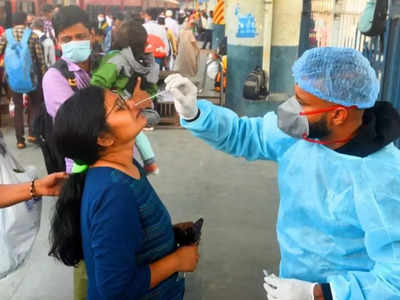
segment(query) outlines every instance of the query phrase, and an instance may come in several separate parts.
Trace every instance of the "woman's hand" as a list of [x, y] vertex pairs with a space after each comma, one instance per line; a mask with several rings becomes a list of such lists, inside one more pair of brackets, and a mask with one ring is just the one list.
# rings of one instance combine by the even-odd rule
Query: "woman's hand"
[[177, 271], [182, 272], [192, 272], [196, 269], [200, 256], [197, 245], [193, 245], [189, 246], [185, 246], [178, 249], [174, 252], [174, 254], [177, 260]]
[[55, 196], [59, 195], [61, 189], [68, 176], [65, 172], [56, 172], [58, 173], [53, 173], [35, 181], [35, 191], [37, 195], [44, 196]]

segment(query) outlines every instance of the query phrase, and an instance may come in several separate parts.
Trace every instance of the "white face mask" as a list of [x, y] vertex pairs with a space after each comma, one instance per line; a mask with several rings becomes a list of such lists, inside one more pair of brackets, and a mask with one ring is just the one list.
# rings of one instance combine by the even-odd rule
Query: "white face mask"
[[309, 135], [309, 125], [307, 117], [300, 114], [303, 110], [301, 106], [298, 102], [295, 97], [292, 97], [286, 101], [279, 106], [277, 111], [278, 119], [278, 127], [284, 132], [292, 137], [300, 139], [304, 137]]
[[75, 63], [78, 63], [86, 61], [89, 57], [91, 53], [91, 45], [90, 40], [84, 40], [82, 41], [72, 41], [67, 43], [61, 44], [62, 52], [63, 56]]
[[98, 22], [102, 23], [103, 21], [104, 23], [105, 18], [104, 20], [104, 17], [99, 17], [97, 18]]

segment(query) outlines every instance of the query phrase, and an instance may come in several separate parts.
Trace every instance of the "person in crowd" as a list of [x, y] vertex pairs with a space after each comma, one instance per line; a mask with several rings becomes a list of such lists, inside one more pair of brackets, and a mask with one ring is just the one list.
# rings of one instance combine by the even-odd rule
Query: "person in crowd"
[[0, 200], [0, 208], [3, 208], [14, 205], [21, 202], [29, 200], [36, 197], [45, 196], [58, 196], [61, 188], [68, 176], [65, 172], [58, 172], [46, 176], [42, 178], [34, 180], [31, 182], [22, 183], [18, 184], [0, 184], [0, 193], [2, 196]]
[[167, 32], [169, 47], [170, 50], [166, 58], [164, 63], [166, 70], [172, 70], [175, 63], [175, 61], [177, 53], [177, 40], [175, 37], [174, 33], [169, 28], [165, 26], [165, 21], [167, 20], [163, 17], [159, 17], [158, 20], [158, 24], [165, 27], [166, 32]]
[[120, 11], [119, 13], [115, 13], [113, 16], [113, 24], [110, 31], [109, 29], [104, 39], [103, 47], [103, 51], [106, 53], [110, 51], [112, 47], [113, 39], [113, 37], [124, 20], [124, 16]]
[[206, 21], [204, 37], [204, 41], [202, 49], [206, 49], [208, 44], [210, 50], [212, 46], [212, 41], [213, 23], [213, 11], [210, 11], [208, 16], [207, 17]]
[[48, 38], [44, 32], [44, 23], [42, 19], [41, 18], [38, 18], [34, 19], [31, 26], [34, 33], [38, 36], [42, 46], [46, 65], [48, 68], [56, 62], [55, 50], [55, 46], [53, 42], [50, 38]]
[[144, 171], [137, 162], [132, 162], [134, 138], [142, 131], [147, 122], [139, 107], [134, 104], [148, 94], [140, 89], [140, 81], [137, 82], [132, 99], [124, 100], [116, 93], [94, 86], [80, 90], [63, 104], [56, 115], [54, 133], [60, 153], [88, 166], [86, 170], [70, 175], [63, 188], [57, 202], [51, 225], [51, 245], [50, 254], [69, 266], [76, 266], [83, 258], [87, 267], [88, 281], [88, 300], [117, 299], [184, 299], [184, 278], [179, 272], [193, 272], [198, 264], [199, 256], [197, 244], [177, 248], [170, 216], [168, 212], [144, 174]]
[[92, 23], [90, 29], [90, 33], [92, 37], [92, 53], [97, 53], [101, 55], [105, 54], [104, 53], [103, 49], [104, 37], [102, 30], [99, 28], [98, 27], [96, 23]]
[[164, 26], [159, 25], [157, 22], [158, 17], [160, 13], [159, 9], [155, 8], [149, 8], [146, 12], [145, 19], [146, 21], [143, 26], [146, 30], [149, 37], [148, 43], [151, 44], [156, 61], [159, 65], [161, 69], [164, 65], [164, 60], [167, 56], [170, 50], [169, 45], [168, 36]]
[[[42, 47], [39, 37], [26, 26], [26, 21], [27, 15], [23, 12], [18, 12], [12, 15], [12, 29], [9, 29], [14, 41], [21, 41], [25, 34], [29, 35], [27, 41], [29, 48], [30, 56], [29, 58], [25, 56], [14, 57], [11, 59], [16, 59], [25, 60], [19, 62], [20, 64], [28, 67], [32, 64], [30, 80], [32, 83], [34, 89], [28, 93], [29, 98], [28, 111], [28, 142], [36, 142], [36, 139], [33, 134], [33, 121], [39, 112], [41, 103], [43, 102], [43, 97], [40, 84], [42, 77], [46, 71], [46, 65]], [[12, 98], [15, 106], [14, 121], [15, 131], [17, 142], [17, 148], [22, 149], [26, 147], [24, 135], [24, 118], [23, 95], [21, 92], [12, 90], [10, 85]], [[0, 55], [4, 54], [8, 44], [7, 31], [3, 33], [0, 39]], [[6, 74], [8, 83], [14, 79], [10, 77], [20, 76], [20, 74]], [[5, 59], [4, 63], [7, 71], [7, 64], [11, 64], [11, 61]]]
[[48, 38], [49, 38], [55, 43], [56, 43], [56, 39], [54, 30], [52, 22], [52, 18], [54, 13], [54, 6], [50, 4], [44, 4], [42, 7], [41, 11], [44, 24], [44, 32]]
[[[153, 95], [157, 93], [157, 84], [159, 77], [159, 70], [152, 53], [145, 53], [147, 37], [146, 31], [142, 25], [133, 20], [123, 22], [115, 36], [114, 49], [102, 59], [98, 68], [92, 74], [91, 84], [110, 89], [115, 90], [124, 98], [130, 98], [133, 93], [134, 84], [139, 76], [143, 78], [143, 87], [148, 93]], [[144, 133], [140, 132], [136, 137], [135, 142], [143, 161], [146, 174], [159, 174], [159, 169], [155, 159], [155, 155], [152, 149], [150, 142]]]
[[109, 27], [109, 26], [105, 18], [105, 14], [103, 13], [99, 13], [97, 17], [98, 24], [98, 28], [102, 31], [104, 36], [108, 33]]
[[112, 27], [114, 23], [114, 16], [109, 10], [107, 14], [106, 12], [105, 18], [109, 28], [113, 28]]
[[[90, 85], [91, 57], [92, 52], [91, 47], [91, 41], [89, 17], [87, 13], [77, 6], [66, 6], [60, 8], [59, 12], [53, 17], [53, 21], [57, 42], [62, 49], [63, 54], [56, 64], [47, 71], [43, 79], [43, 90], [46, 109], [50, 116], [54, 119], [59, 108], [67, 99], [73, 95], [76, 90], [82, 89]], [[83, 263], [74, 269], [74, 299], [77, 300], [85, 299], [87, 291], [86, 281], [86, 271]], [[66, 159], [65, 162], [67, 173], [71, 173], [73, 164], [72, 159]]]
[[165, 22], [165, 26], [170, 30], [173, 32], [175, 39], [178, 39], [179, 35], [179, 25], [177, 21], [173, 18], [173, 11], [171, 10], [167, 10], [165, 14], [166, 15]]
[[[54, 119], [58, 109], [74, 92], [74, 88], [81, 89], [90, 85], [90, 66], [91, 44], [90, 25], [88, 15], [83, 10], [76, 6], [60, 7], [59, 13], [54, 16], [53, 21], [57, 42], [62, 48], [63, 55], [59, 60], [62, 64], [67, 66], [67, 72], [73, 72], [74, 80], [70, 80], [63, 75], [61, 69], [54, 66], [47, 71], [43, 79], [43, 92], [47, 111]], [[67, 172], [71, 171], [72, 165], [72, 161], [67, 161]]]
[[178, 53], [174, 69], [183, 75], [189, 77], [193, 77], [197, 75], [198, 69], [200, 50], [197, 44], [197, 42], [192, 30], [193, 26], [193, 22], [187, 22], [183, 24], [183, 28], [180, 33], [178, 41]]
[[27, 14], [26, 25], [27, 27], [31, 27], [32, 24], [35, 18], [36, 17], [32, 14]]
[[137, 22], [143, 25], [145, 22], [144, 17], [143, 19], [143, 14], [141, 13], [135, 12], [130, 13], [127, 17], [127, 20], [132, 20]]
[[272, 160], [278, 163], [278, 182], [280, 193], [280, 204], [277, 225], [277, 233], [281, 252], [280, 277], [266, 273], [264, 286], [268, 299], [322, 299], [351, 300], [400, 299], [400, 258], [398, 254], [400, 219], [398, 215], [400, 200], [400, 150], [392, 143], [400, 137], [400, 115], [389, 102], [377, 101], [380, 87], [376, 74], [367, 59], [358, 51], [348, 48], [325, 47], [308, 50], [293, 65], [295, 95], [281, 105], [277, 111], [258, 118], [239, 117], [229, 109], [216, 106], [206, 101], [196, 101], [197, 89], [188, 79], [176, 74], [166, 78], [167, 89], [174, 94], [176, 109], [182, 118], [182, 125], [217, 149], [250, 160]]
[[[186, 18], [186, 14], [184, 10], [180, 10], [178, 14], [178, 19], [179, 31], [177, 32], [180, 32], [181, 29], [183, 24], [184, 24]], [[179, 38], [179, 33], [178, 35]]]
[[196, 10], [193, 10], [192, 13], [189, 18], [189, 23], [191, 23], [193, 24], [192, 29], [194, 34], [196, 38], [200, 37], [201, 32], [202, 34], [203, 29], [201, 20], [201, 16], [200, 11]]
[[57, 14], [58, 13], [60, 9], [63, 5], [59, 4], [58, 4], [54, 6], [53, 15], [53, 16]]
[[199, 12], [199, 20], [201, 27], [200, 35], [201, 35], [203, 42], [205, 37], [205, 32], [207, 24], [207, 20], [208, 16], [205, 10], [203, 10]]
[[141, 19], [143, 20], [143, 23], [147, 23], [147, 22], [151, 21], [151, 17], [147, 15], [147, 14], [145, 10], [141, 10], [139, 14]]

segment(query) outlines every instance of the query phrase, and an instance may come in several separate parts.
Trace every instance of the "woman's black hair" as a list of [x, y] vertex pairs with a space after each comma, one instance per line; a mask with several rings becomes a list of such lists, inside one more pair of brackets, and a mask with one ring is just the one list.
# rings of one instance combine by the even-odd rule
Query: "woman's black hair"
[[52, 18], [52, 22], [54, 29], [56, 37], [58, 37], [58, 34], [67, 28], [79, 23], [83, 24], [86, 28], [90, 29], [90, 23], [88, 14], [78, 6], [64, 6], [59, 9], [56, 15]]
[[147, 39], [147, 33], [143, 25], [138, 22], [134, 20], [130, 19], [122, 23], [113, 37], [114, 41], [113, 40], [112, 50], [121, 50], [125, 48], [130, 47], [136, 59], [143, 57]]
[[[63, 104], [58, 111], [55, 119], [54, 128], [54, 140], [58, 150], [61, 155], [72, 159], [80, 164], [92, 165], [99, 159], [102, 148], [97, 143], [97, 138], [102, 134], [108, 131], [108, 127], [106, 123], [104, 101], [105, 96], [103, 88], [92, 86], [78, 91]], [[83, 191], [86, 172], [71, 174], [62, 189], [59, 198], [56, 203], [51, 225], [50, 236], [50, 249], [49, 254], [69, 266], [76, 266], [83, 257], [82, 242], [80, 227], [80, 215], [81, 199]]]

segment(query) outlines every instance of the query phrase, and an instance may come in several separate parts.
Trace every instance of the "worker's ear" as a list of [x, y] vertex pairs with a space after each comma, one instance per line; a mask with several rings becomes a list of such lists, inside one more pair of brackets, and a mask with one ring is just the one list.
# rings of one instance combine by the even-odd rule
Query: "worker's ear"
[[331, 123], [334, 126], [339, 126], [344, 124], [348, 118], [349, 116], [349, 110], [343, 107], [339, 107], [332, 112]]

